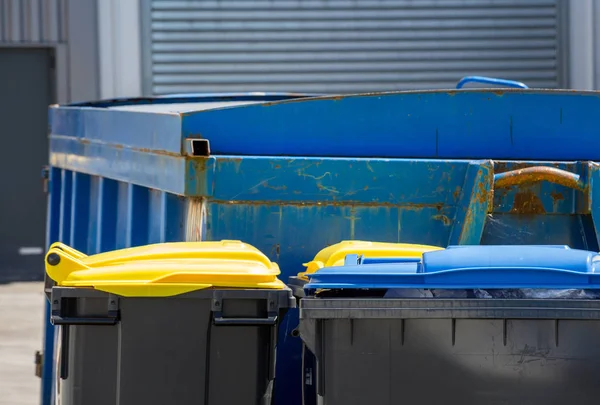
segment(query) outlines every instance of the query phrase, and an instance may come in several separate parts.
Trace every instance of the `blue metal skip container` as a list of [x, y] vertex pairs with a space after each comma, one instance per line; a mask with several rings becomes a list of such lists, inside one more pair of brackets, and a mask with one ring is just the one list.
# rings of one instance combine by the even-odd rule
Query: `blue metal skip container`
[[[310, 281], [305, 287], [308, 296], [300, 301], [300, 336], [318, 359], [317, 390], [324, 405], [348, 405], [404, 403], [435, 404], [597, 404], [600, 391], [595, 375], [600, 365], [600, 299], [600, 255], [596, 252], [553, 246], [467, 246], [424, 253], [421, 261], [412, 263], [387, 261], [364, 264], [356, 256], [347, 258], [345, 266], [324, 268], [308, 275]], [[418, 298], [409, 291], [426, 289], [459, 290], [474, 288], [501, 292], [505, 289], [532, 289], [526, 299], [436, 298]], [[584, 289], [592, 299], [556, 299], [542, 289]], [[399, 289], [408, 295], [388, 298], [389, 289]], [[535, 297], [531, 292], [545, 292], [546, 298]]]
[[[175, 96], [149, 99], [117, 100], [52, 107], [49, 112], [50, 146], [48, 242], [60, 241], [88, 254], [157, 242], [234, 239], [253, 244], [279, 264], [284, 280], [302, 270], [302, 264], [325, 246], [349, 239], [429, 244], [438, 246], [480, 244], [557, 244], [598, 251], [598, 206], [600, 142], [600, 131], [595, 114], [600, 108], [598, 94], [554, 91], [496, 89], [492, 90], [453, 90], [314, 97], [292, 94]], [[301, 342], [294, 332], [298, 323], [298, 311], [289, 311], [280, 332], [275, 393], [277, 404], [298, 405], [302, 397]], [[53, 382], [53, 327], [48, 323], [45, 338], [43, 378], [43, 405], [50, 405]]]

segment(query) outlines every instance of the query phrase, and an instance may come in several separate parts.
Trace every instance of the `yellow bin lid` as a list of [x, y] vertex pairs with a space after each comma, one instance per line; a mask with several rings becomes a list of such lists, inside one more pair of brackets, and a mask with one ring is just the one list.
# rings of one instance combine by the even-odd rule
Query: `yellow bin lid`
[[298, 277], [305, 280], [308, 280], [307, 274], [311, 274], [324, 267], [340, 266], [343, 265], [346, 255], [351, 254], [363, 255], [368, 258], [401, 257], [420, 257], [425, 252], [437, 250], [442, 250], [442, 248], [428, 245], [397, 243], [389, 243], [351, 240], [353, 241], [343, 241], [325, 248], [318, 252], [313, 260], [303, 265], [307, 268], [305, 272], [298, 273]]
[[226, 240], [218, 242], [182, 242], [157, 244], [125, 249], [88, 256], [60, 243], [53, 244], [46, 255], [46, 271], [49, 277], [60, 286], [91, 288], [128, 297], [140, 296], [149, 297], [167, 297], [210, 287], [233, 288], [284, 289], [286, 285], [277, 278], [280, 273], [278, 265], [272, 262], [259, 250], [243, 242]]

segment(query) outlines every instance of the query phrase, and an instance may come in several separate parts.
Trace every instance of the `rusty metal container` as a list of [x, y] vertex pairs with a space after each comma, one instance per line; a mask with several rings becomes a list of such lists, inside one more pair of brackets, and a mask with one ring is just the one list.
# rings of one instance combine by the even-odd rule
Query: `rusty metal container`
[[[384, 93], [342, 96], [306, 97], [299, 95], [219, 95], [123, 100], [51, 107], [50, 114], [50, 158], [48, 242], [60, 241], [88, 254], [157, 242], [235, 239], [254, 245], [280, 265], [283, 280], [303, 270], [302, 265], [325, 246], [347, 239], [413, 243], [441, 246], [461, 244], [558, 244], [598, 251], [598, 203], [594, 203], [600, 182], [600, 130], [595, 113], [600, 109], [600, 97], [595, 93], [518, 89], [479, 89]], [[299, 313], [292, 309], [283, 321], [279, 337], [275, 392], [276, 404], [298, 405], [302, 397], [301, 341], [295, 332]], [[51, 361], [44, 362], [44, 405], [49, 404], [54, 376]], [[44, 359], [52, 359], [54, 331], [47, 325]]]

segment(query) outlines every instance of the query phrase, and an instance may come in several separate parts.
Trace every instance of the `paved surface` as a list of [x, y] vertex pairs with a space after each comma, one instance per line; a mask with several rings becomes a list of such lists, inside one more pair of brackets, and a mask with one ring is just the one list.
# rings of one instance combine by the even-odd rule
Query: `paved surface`
[[36, 282], [22, 283], [0, 284], [0, 405], [38, 405], [40, 401], [40, 379], [35, 376], [34, 354], [36, 350], [41, 350], [42, 346], [43, 326], [43, 307], [44, 303], [43, 288], [43, 283]]

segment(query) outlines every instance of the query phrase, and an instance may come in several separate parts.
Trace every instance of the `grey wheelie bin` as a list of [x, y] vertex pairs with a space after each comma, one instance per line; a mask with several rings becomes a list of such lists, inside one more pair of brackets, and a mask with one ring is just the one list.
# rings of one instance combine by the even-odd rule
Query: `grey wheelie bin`
[[555, 246], [468, 246], [423, 253], [421, 261], [398, 263], [364, 259], [357, 255], [348, 255], [343, 266], [324, 268], [309, 275], [310, 281], [305, 287], [307, 296], [300, 301], [300, 336], [317, 358], [317, 388], [324, 405], [450, 404], [597, 404], [600, 397], [600, 386], [597, 382], [600, 364], [600, 259], [598, 253]]
[[291, 292], [277, 277], [280, 269], [258, 250], [238, 241], [157, 244], [87, 256], [61, 244], [54, 244], [46, 256], [48, 276], [58, 284], [51, 291], [51, 321], [60, 327], [59, 375], [61, 380], [59, 396], [62, 405], [159, 404], [197, 405], [246, 404], [271, 404], [274, 375], [277, 326], [286, 309], [296, 305]]
[[[309, 280], [307, 275], [324, 268], [341, 265], [348, 254], [359, 255], [365, 258], [373, 258], [386, 259], [395, 261], [419, 257], [425, 252], [442, 249], [434, 246], [400, 243], [391, 243], [351, 240], [347, 240], [329, 246], [319, 251], [311, 261], [304, 264], [306, 270], [288, 278], [288, 286], [292, 289], [294, 296], [298, 299], [305, 298], [304, 287]], [[315, 380], [316, 362], [313, 354], [303, 344], [302, 351], [302, 365], [303, 377], [302, 404], [317, 404], [317, 396]]]

